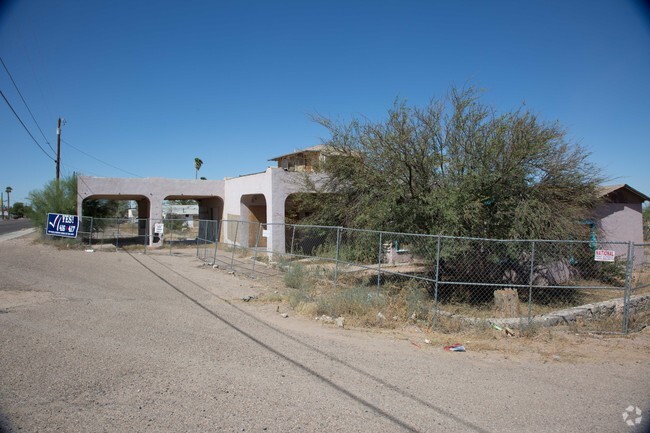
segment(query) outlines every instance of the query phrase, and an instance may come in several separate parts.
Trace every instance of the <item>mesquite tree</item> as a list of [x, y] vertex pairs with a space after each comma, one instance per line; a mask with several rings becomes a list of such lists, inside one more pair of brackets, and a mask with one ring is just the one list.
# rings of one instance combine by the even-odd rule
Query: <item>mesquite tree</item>
[[602, 179], [600, 170], [588, 161], [589, 152], [568, 139], [566, 130], [557, 122], [546, 122], [524, 107], [516, 111], [501, 113], [480, 101], [479, 94], [474, 88], [460, 89], [452, 88], [444, 98], [433, 100], [425, 107], [413, 107], [400, 100], [396, 102], [384, 120], [376, 122], [357, 119], [342, 124], [320, 116], [314, 119], [328, 130], [330, 137], [326, 141], [326, 157], [319, 166], [326, 180], [318, 185], [308, 185], [317, 195], [306, 194], [299, 198], [302, 205], [310, 210], [312, 222], [360, 228], [420, 233], [493, 238], [546, 239], [577, 239], [585, 233], [584, 223], [599, 200], [597, 188]]

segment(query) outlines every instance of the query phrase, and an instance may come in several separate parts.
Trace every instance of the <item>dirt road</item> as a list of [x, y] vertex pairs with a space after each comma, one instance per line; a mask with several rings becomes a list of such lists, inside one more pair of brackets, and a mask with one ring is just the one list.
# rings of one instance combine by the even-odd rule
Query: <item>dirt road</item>
[[[594, 359], [550, 360], [541, 357], [505, 356], [500, 352], [473, 350], [469, 341], [467, 353], [444, 352], [437, 343], [425, 346], [403, 332], [380, 333], [343, 329], [290, 315], [286, 319], [276, 313], [276, 306], [242, 302], [240, 298], [269, 290], [262, 281], [253, 281], [201, 266], [199, 261], [184, 257], [60, 250], [23, 238], [0, 242], [0, 431], [131, 432], [189, 431], [260, 432], [456, 432], [641, 431], [641, 426], [627, 427], [621, 415], [629, 405], [639, 406], [645, 426], [649, 418], [650, 358], [647, 335], [610, 340], [603, 346], [612, 351]], [[626, 356], [626, 344], [635, 348]]]

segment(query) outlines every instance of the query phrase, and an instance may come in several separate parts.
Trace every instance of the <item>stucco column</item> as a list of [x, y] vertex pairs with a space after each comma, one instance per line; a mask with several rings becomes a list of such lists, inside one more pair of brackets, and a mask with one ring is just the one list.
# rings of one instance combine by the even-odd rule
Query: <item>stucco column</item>
[[276, 170], [268, 169], [271, 174], [271, 181], [272, 191], [269, 198], [267, 196], [267, 219], [269, 236], [267, 242], [267, 249], [276, 253], [285, 253], [286, 244], [285, 243], [285, 204], [288, 193], [283, 177], [286, 173], [281, 170]]
[[162, 222], [162, 203], [164, 196], [160, 194], [154, 193], [149, 193], [149, 199], [150, 203], [149, 210], [149, 246], [162, 246], [163, 241], [162, 237], [159, 242], [154, 243], [154, 233], [155, 223]]

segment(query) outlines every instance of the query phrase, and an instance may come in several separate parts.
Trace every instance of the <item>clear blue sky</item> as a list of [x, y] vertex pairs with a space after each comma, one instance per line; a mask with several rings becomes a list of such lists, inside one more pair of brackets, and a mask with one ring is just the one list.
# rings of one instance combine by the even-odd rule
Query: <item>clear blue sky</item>
[[[56, 122], [59, 115], [67, 120], [62, 133], [62, 174], [68, 175], [75, 171], [97, 176], [194, 178], [194, 157], [205, 161], [199, 174], [213, 180], [261, 171], [271, 164], [266, 159], [319, 143], [328, 133], [309, 119], [312, 113], [343, 119], [361, 115], [380, 120], [397, 96], [419, 106], [445, 93], [451, 85], [473, 84], [485, 90], [484, 100], [503, 112], [518, 108], [522, 103], [548, 121], [558, 120], [569, 130], [569, 137], [592, 151], [591, 159], [616, 183], [626, 183], [650, 195], [650, 15], [640, 2], [621, 0], [600, 1], [487, 1], [483, 0], [439, 1], [174, 1], [0, 0], [0, 54], [52, 147], [56, 148]], [[25, 200], [29, 190], [38, 189], [55, 176], [55, 165], [29, 137], [4, 101], [0, 99], [0, 189], [13, 186], [12, 202]], [[0, 88], [40, 144], [52, 154], [5, 71], [0, 66]], [[95, 160], [78, 149], [114, 167]]]

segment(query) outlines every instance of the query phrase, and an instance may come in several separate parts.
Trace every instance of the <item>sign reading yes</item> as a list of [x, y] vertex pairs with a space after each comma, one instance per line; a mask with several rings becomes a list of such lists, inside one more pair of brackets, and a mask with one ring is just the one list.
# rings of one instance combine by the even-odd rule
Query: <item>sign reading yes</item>
[[78, 216], [74, 215], [68, 215], [52, 213], [48, 213], [46, 232], [49, 235], [66, 237], [71, 238], [76, 238], [78, 229]]

